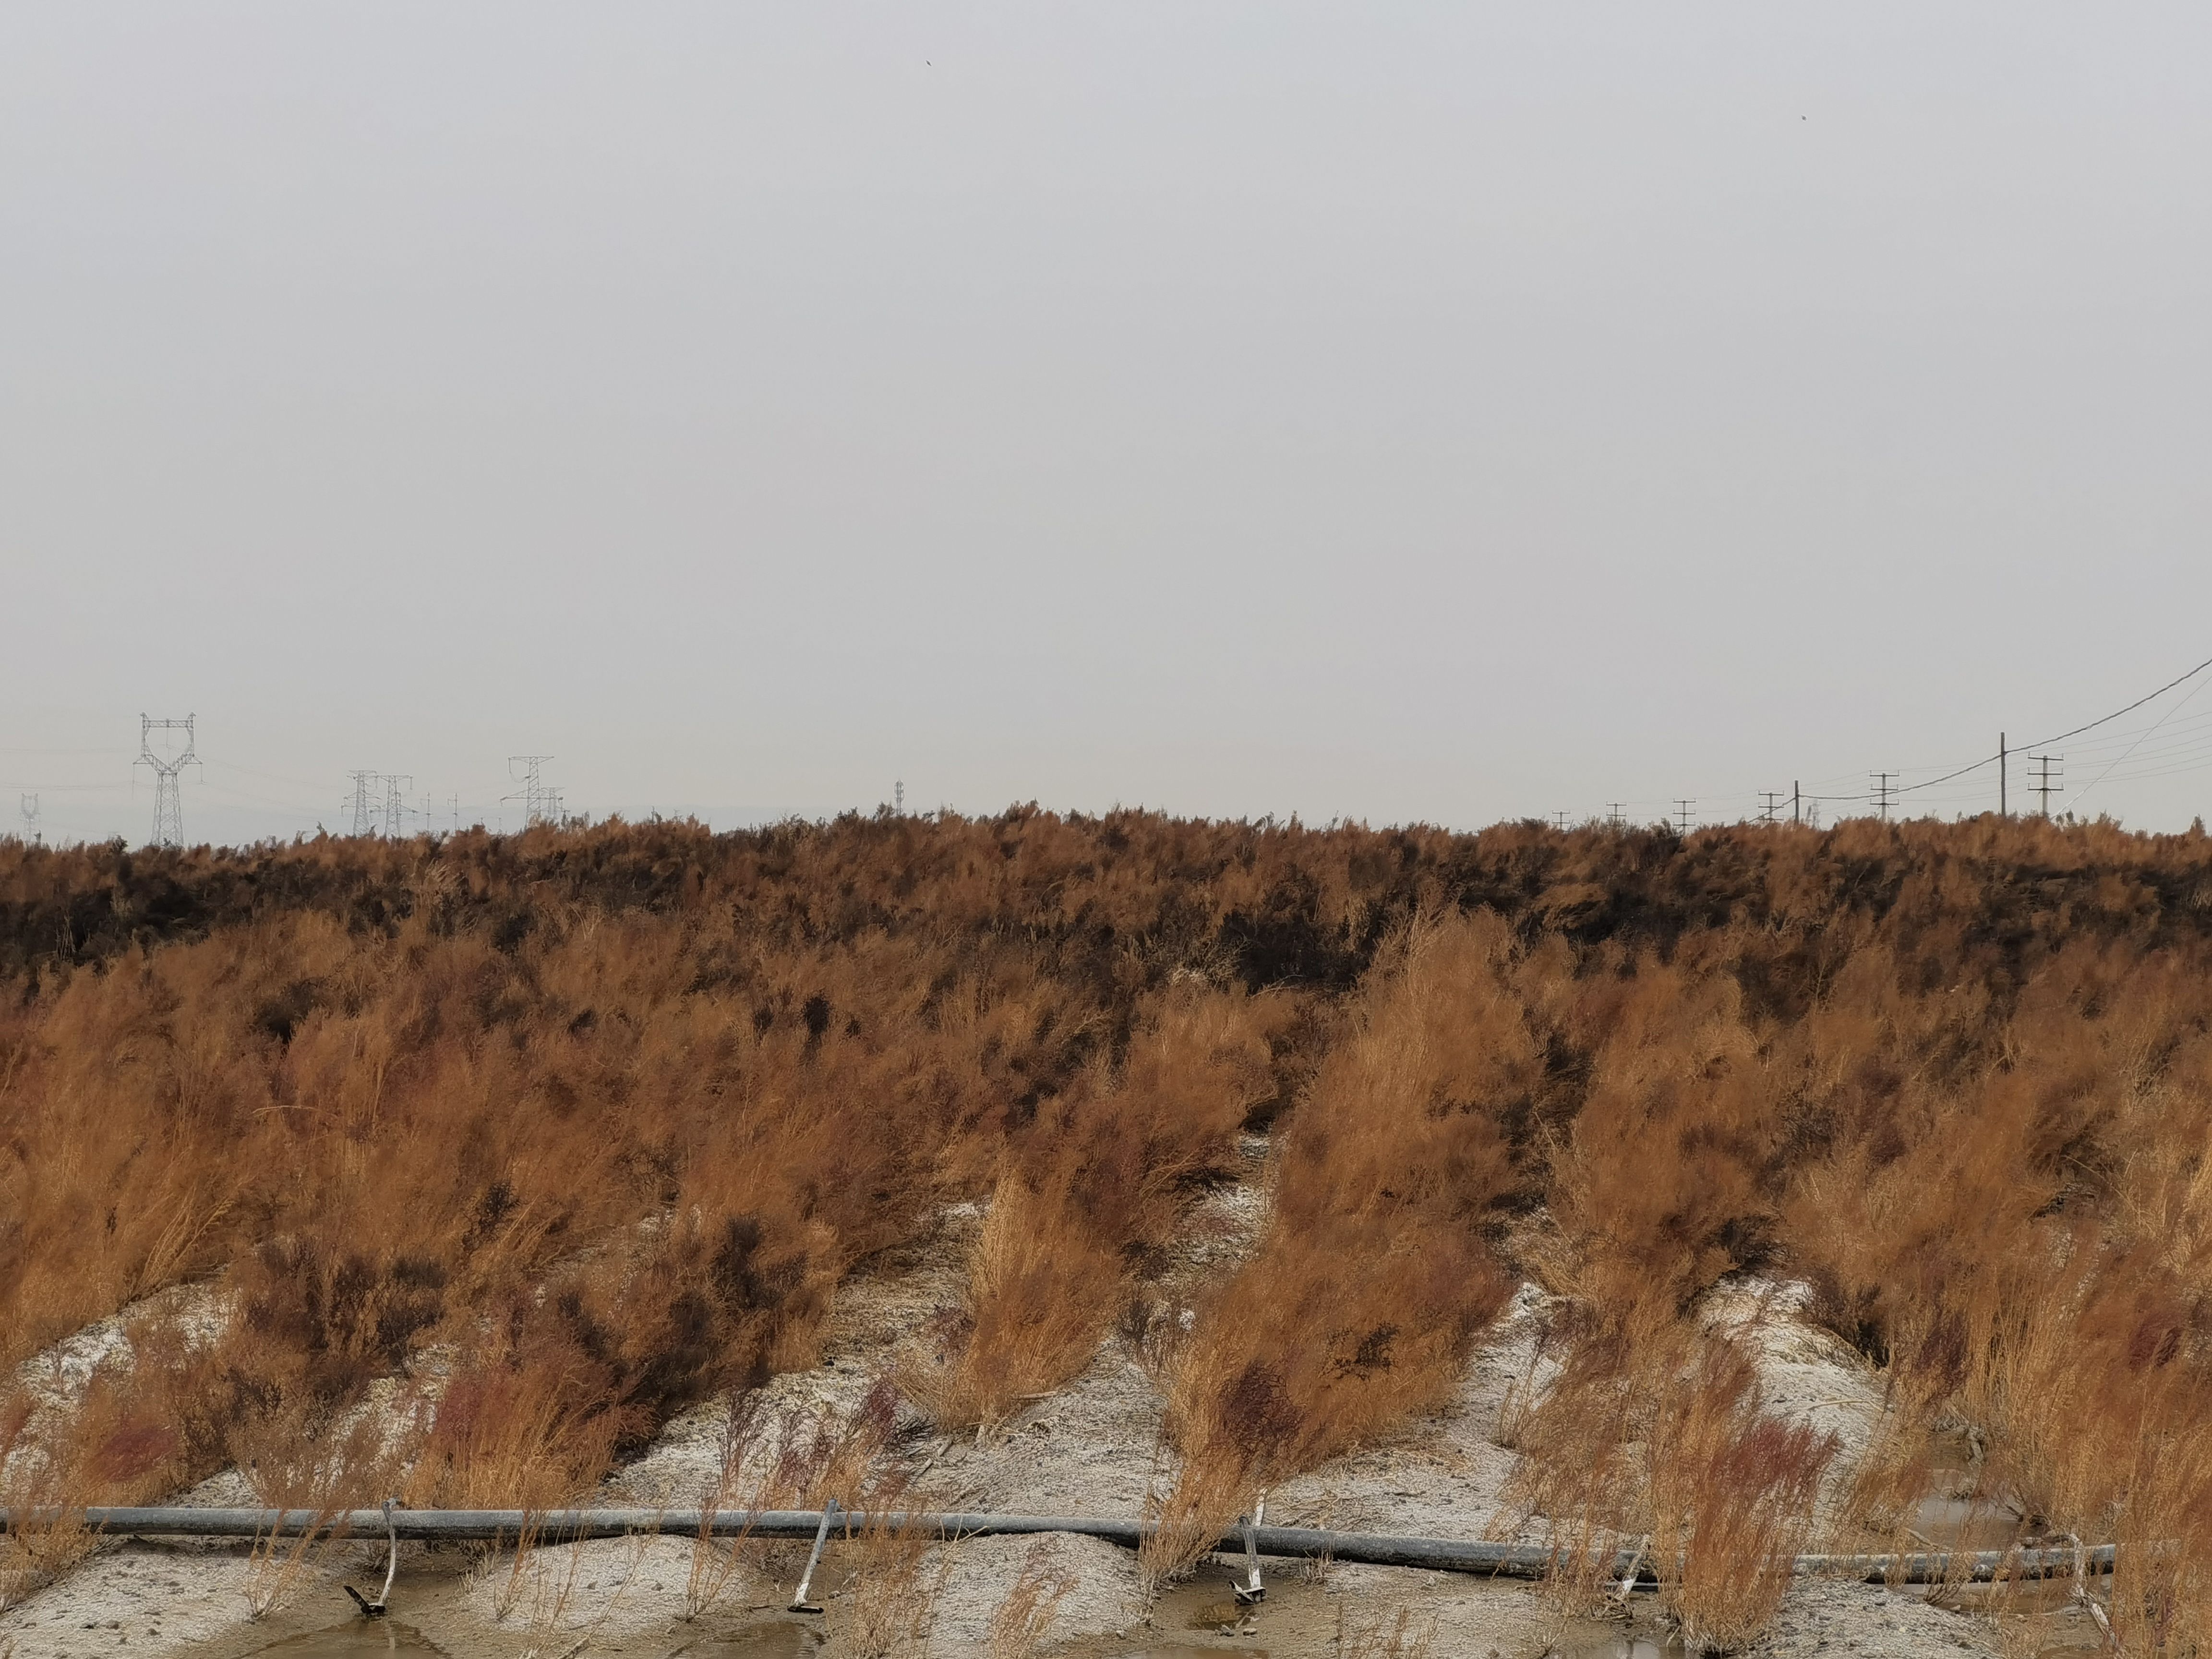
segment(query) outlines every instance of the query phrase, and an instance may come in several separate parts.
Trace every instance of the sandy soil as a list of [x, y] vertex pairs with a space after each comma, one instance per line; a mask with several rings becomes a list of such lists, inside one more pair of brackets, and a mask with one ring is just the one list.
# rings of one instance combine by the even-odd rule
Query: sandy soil
[[[426, 1643], [449, 1654], [573, 1659], [572, 1650], [646, 1655], [805, 1653], [817, 1639], [785, 1610], [804, 1552], [750, 1546], [702, 1612], [691, 1542], [664, 1538], [539, 1549], [517, 1571], [512, 1557], [404, 1548], [392, 1623], [371, 1629], [353, 1615], [340, 1583], [381, 1582], [381, 1548], [346, 1543], [294, 1567], [250, 1560], [243, 1547], [111, 1540], [64, 1578], [0, 1615], [0, 1655], [22, 1659], [191, 1652], [217, 1659], [276, 1648], [301, 1656]], [[1046, 1652], [1093, 1656], [1240, 1650], [1286, 1658], [1358, 1650], [1362, 1635], [1428, 1634], [1432, 1654], [1592, 1659], [1665, 1651], [1648, 1597], [1632, 1623], [1569, 1620], [1535, 1587], [1339, 1563], [1318, 1577], [1290, 1563], [1269, 1564], [1270, 1596], [1249, 1620], [1228, 1601], [1226, 1564], [1209, 1565], [1148, 1610], [1128, 1553], [1094, 1540], [973, 1540], [929, 1554], [916, 1580], [936, 1589], [933, 1653], [982, 1652], [994, 1613], [1026, 1569], [1061, 1589]], [[1501, 1318], [1446, 1407], [1270, 1494], [1269, 1521], [1444, 1536], [1534, 1535], [1501, 1498], [1516, 1458], [1493, 1438], [1509, 1390], [1543, 1386], [1553, 1368], [1537, 1352], [1547, 1297], [1526, 1285]], [[919, 1438], [901, 1450], [922, 1500], [945, 1508], [1116, 1516], [1139, 1513], [1162, 1468], [1159, 1400], [1146, 1373], [1115, 1339], [1074, 1382], [988, 1436]], [[894, 1361], [911, 1331], [957, 1295], [963, 1250], [976, 1216], [956, 1212], [937, 1242], [841, 1293], [823, 1366], [775, 1379], [768, 1393], [781, 1409], [849, 1413]], [[1804, 1322], [1796, 1287], [1753, 1284], [1716, 1293], [1705, 1313], [1751, 1345], [1772, 1407], [1838, 1434], [1846, 1465], [1868, 1444], [1880, 1407], [1880, 1381], [1850, 1352]], [[1990, 1622], [1931, 1605], [1923, 1596], [1854, 1584], [1806, 1583], [1794, 1591], [1760, 1652], [1782, 1656], [1850, 1651], [1882, 1659], [1996, 1651]], [[723, 1409], [709, 1403], [672, 1420], [647, 1454], [607, 1482], [603, 1502], [681, 1504], [696, 1503], [720, 1476]], [[1249, 1252], [1266, 1212], [1257, 1179], [1205, 1200], [1164, 1287], [1171, 1300]], [[61, 1399], [124, 1339], [121, 1320], [103, 1322], [34, 1363]], [[834, 1630], [858, 1590], [834, 1549], [822, 1580]], [[194, 1490], [185, 1502], [252, 1504], [251, 1486], [234, 1471]], [[1266, 1149], [1246, 1147], [1255, 1176]]]

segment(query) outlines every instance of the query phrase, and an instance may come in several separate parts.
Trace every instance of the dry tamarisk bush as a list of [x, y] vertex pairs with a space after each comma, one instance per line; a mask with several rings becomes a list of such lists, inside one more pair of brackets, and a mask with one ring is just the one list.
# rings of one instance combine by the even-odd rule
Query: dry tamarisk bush
[[1725, 1341], [1709, 1340], [1676, 1372], [1660, 1397], [1646, 1445], [1651, 1559], [1660, 1576], [1662, 1600], [1691, 1648], [1727, 1653], [1746, 1645], [1766, 1626], [1789, 1586], [1794, 1557], [1805, 1547], [1820, 1479], [1838, 1448], [1832, 1437], [1765, 1413], [1751, 1364]]
[[1297, 1018], [1294, 999], [1176, 987], [1149, 1006], [1117, 1068], [1095, 1066], [1012, 1140], [972, 1252], [963, 1304], [947, 1310], [902, 1378], [907, 1393], [944, 1430], [995, 1425], [1019, 1406], [1065, 1383], [1088, 1365], [1127, 1298], [1126, 1288], [1138, 1266], [1170, 1244], [1192, 1198], [1236, 1169], [1237, 1133], [1250, 1111], [1275, 1091], [1269, 1039]]
[[[29, 1360], [98, 1320], [197, 1299], [199, 1323], [140, 1335], [162, 1363], [112, 1369], [23, 1427], [19, 1452], [80, 1503], [173, 1492], [244, 1455], [275, 1481], [350, 1490], [399, 1478], [410, 1502], [551, 1504], [587, 1487], [685, 1408], [816, 1363], [842, 1286], [931, 1247], [952, 1206], [990, 1207], [963, 1291], [907, 1378], [940, 1424], [988, 1423], [1082, 1370], [1124, 1307], [1153, 1302], [1194, 1205], [1242, 1171], [1238, 1133], [1268, 1132], [1267, 1217], [1250, 1257], [1133, 1326], [1169, 1396], [1171, 1534], [1201, 1539], [1270, 1485], [1451, 1398], [1474, 1341], [1523, 1278], [1559, 1297], [1558, 1377], [1515, 1404], [1531, 1522], [1589, 1561], [1676, 1516], [1681, 1559], [1760, 1554], [1814, 1449], [1724, 1411], [1661, 1457], [1636, 1449], [1698, 1358], [1701, 1308], [1717, 1285], [1747, 1277], [1802, 1283], [1805, 1307], [1878, 1373], [1890, 1404], [1877, 1451], [1825, 1477], [1884, 1542], [1909, 1523], [1938, 1436], [1972, 1436], [1979, 1492], [2019, 1510], [2022, 1534], [2120, 1540], [2112, 1619], [2143, 1650], [2182, 1653], [2212, 1620], [2198, 1431], [2212, 1400], [2212, 840], [2014, 820], [1620, 831], [1507, 823], [1478, 834], [1060, 816], [1024, 806], [989, 818], [856, 817], [717, 836], [687, 823], [155, 853], [0, 844], [0, 1364]], [[288, 1436], [326, 1445], [419, 1398], [418, 1433], [359, 1444], [336, 1473], [280, 1449]], [[789, 1486], [851, 1484], [795, 1447]]]
[[1167, 1371], [1169, 1424], [1182, 1460], [1144, 1562], [1154, 1582], [1185, 1568], [1263, 1486], [1346, 1448], [1449, 1393], [1476, 1334], [1504, 1304], [1510, 1285], [1478, 1240], [1512, 1186], [1510, 1154], [1498, 1121], [1501, 1096], [1524, 1085], [1536, 1061], [1534, 1045], [1506, 978], [1514, 947], [1495, 919], [1422, 915], [1386, 945], [1342, 1039], [1325, 1057], [1291, 1120], [1276, 1168], [1270, 1218], [1256, 1253], [1207, 1301]]

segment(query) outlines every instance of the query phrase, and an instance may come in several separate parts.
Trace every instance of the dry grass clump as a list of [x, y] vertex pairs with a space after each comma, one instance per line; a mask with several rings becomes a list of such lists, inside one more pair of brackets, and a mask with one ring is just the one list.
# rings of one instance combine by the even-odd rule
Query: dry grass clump
[[1042, 1540], [1033, 1545], [1012, 1586], [993, 1613], [987, 1636], [987, 1659], [1030, 1659], [1041, 1650], [1057, 1617], [1060, 1604], [1076, 1585], [1073, 1577], [1050, 1566], [1048, 1545]]
[[839, 1659], [916, 1659], [927, 1653], [938, 1606], [954, 1563], [952, 1552], [938, 1547], [933, 1534], [916, 1527], [887, 1527], [872, 1520], [867, 1526], [836, 1547], [848, 1575], [842, 1592], [831, 1599], [824, 1622], [824, 1652]]
[[1426, 1659], [1434, 1651], [1437, 1622], [1434, 1613], [1423, 1619], [1404, 1607], [1390, 1613], [1378, 1613], [1367, 1620], [1354, 1620], [1341, 1599], [1338, 1604], [1336, 1652], [1343, 1659]]
[[257, 1622], [291, 1603], [306, 1586], [308, 1576], [327, 1554], [332, 1537], [331, 1513], [318, 1512], [313, 1524], [289, 1540], [273, 1533], [255, 1538], [249, 1549], [247, 1577], [244, 1588], [250, 1622]]
[[84, 1524], [85, 1492], [82, 1473], [51, 1456], [46, 1448], [32, 1442], [27, 1433], [38, 1414], [38, 1401], [20, 1386], [0, 1395], [0, 1501], [10, 1512], [9, 1525], [0, 1532], [0, 1612], [4, 1612], [87, 1555], [98, 1540]]

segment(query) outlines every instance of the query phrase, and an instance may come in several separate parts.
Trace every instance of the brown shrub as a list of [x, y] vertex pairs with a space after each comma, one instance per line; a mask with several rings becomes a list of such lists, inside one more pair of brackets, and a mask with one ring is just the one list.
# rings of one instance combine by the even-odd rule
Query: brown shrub
[[1338, 1452], [1443, 1397], [1453, 1387], [1474, 1336], [1501, 1306], [1510, 1285], [1481, 1243], [1481, 1230], [1511, 1186], [1510, 1159], [1498, 1118], [1514, 1091], [1526, 1088], [1534, 1054], [1519, 1006], [1506, 986], [1510, 938], [1495, 918], [1418, 919], [1389, 945], [1342, 1042], [1326, 1057], [1291, 1122], [1273, 1175], [1271, 1213], [1257, 1252], [1209, 1297], [1166, 1370], [1170, 1427], [1182, 1459], [1146, 1562], [1155, 1578], [1180, 1571], [1262, 1486]]
[[1021, 1403], [1060, 1387], [1088, 1365], [1127, 1298], [1125, 1285], [1170, 1244], [1190, 1200], [1237, 1169], [1237, 1133], [1249, 1111], [1275, 1091], [1268, 1040], [1297, 1017], [1294, 1000], [1181, 987], [1148, 1000], [1118, 1071], [1100, 1068], [1046, 1109], [1012, 1146], [972, 1252], [963, 1304], [942, 1318], [934, 1340], [908, 1368], [908, 1392], [940, 1428], [996, 1424]]
[[[1145, 1292], [1194, 1197], [1231, 1175], [1239, 1127], [1273, 1130], [1269, 1217], [1253, 1259], [1152, 1329], [1182, 1472], [1167, 1512], [1194, 1536], [1248, 1505], [1253, 1491], [1441, 1400], [1516, 1273], [1569, 1297], [1562, 1379], [1522, 1425], [1539, 1510], [1589, 1547], [1653, 1519], [1594, 1490], [1619, 1472], [1642, 1506], [1656, 1471], [1617, 1451], [1607, 1411], [1654, 1411], [1705, 1294], [1735, 1273], [1802, 1277], [1821, 1318], [1887, 1371], [1890, 1447], [1860, 1477], [1863, 1511], [1900, 1516], [1936, 1425], [1964, 1421], [1987, 1450], [1981, 1480], [2043, 1528], [2126, 1540], [2114, 1620], [2173, 1652], [2206, 1622], [2195, 1425], [2212, 1419], [2212, 842], [2015, 821], [1620, 834], [1507, 824], [1479, 835], [1060, 817], [1025, 807], [988, 819], [862, 817], [717, 837], [686, 823], [173, 854], [0, 846], [0, 1364], [129, 1306], [153, 1352], [168, 1286], [202, 1286], [223, 1315], [167, 1360], [100, 1378], [66, 1423], [22, 1428], [76, 1492], [154, 1492], [241, 1455], [299, 1491], [385, 1478], [355, 1425], [449, 1376], [409, 1490], [514, 1504], [576, 1490], [685, 1406], [814, 1360], [837, 1285], [935, 1234], [946, 1203], [1000, 1195], [936, 1368], [945, 1421], [989, 1420], [1080, 1369], [1132, 1280]], [[1778, 1491], [1784, 1448], [1723, 1413], [1701, 1476]]]
[[1706, 1340], [1658, 1394], [1645, 1449], [1651, 1557], [1661, 1576], [1661, 1596], [1689, 1646], [1725, 1653], [1745, 1645], [1765, 1627], [1790, 1584], [1792, 1559], [1805, 1544], [1821, 1476], [1838, 1449], [1834, 1438], [1765, 1414], [1750, 1361], [1724, 1340]]

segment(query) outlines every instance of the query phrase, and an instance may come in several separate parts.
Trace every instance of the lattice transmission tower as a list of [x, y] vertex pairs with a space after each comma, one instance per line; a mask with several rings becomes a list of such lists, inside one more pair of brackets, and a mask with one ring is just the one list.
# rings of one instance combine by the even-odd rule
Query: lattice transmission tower
[[349, 800], [352, 809], [351, 836], [364, 838], [376, 832], [378, 811], [377, 791], [381, 775], [374, 770], [354, 770], [348, 775], [354, 788]]
[[[183, 837], [179, 775], [185, 766], [198, 764], [194, 744], [194, 716], [189, 715], [183, 720], [155, 720], [142, 714], [142, 752], [137, 763], [149, 765], [155, 775], [156, 787], [155, 814], [151, 844], [159, 847], [181, 847]], [[157, 753], [151, 739], [155, 732], [164, 733], [166, 748], [168, 733], [181, 731], [184, 735], [182, 751], [169, 754]]]
[[23, 826], [22, 837], [27, 845], [41, 842], [40, 795], [35, 793], [23, 793], [20, 799], [20, 809]]
[[383, 812], [383, 832], [387, 838], [398, 839], [404, 836], [404, 817], [407, 809], [404, 803], [403, 791], [412, 785], [412, 777], [385, 774], [386, 794]]
[[[521, 792], [502, 798], [507, 800], [520, 799], [524, 802], [526, 826], [558, 824], [562, 811], [558, 788], [542, 779], [542, 764], [554, 757], [551, 754], [509, 757], [510, 776], [524, 785]], [[514, 769], [519, 766], [524, 769], [518, 777]]]

